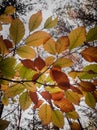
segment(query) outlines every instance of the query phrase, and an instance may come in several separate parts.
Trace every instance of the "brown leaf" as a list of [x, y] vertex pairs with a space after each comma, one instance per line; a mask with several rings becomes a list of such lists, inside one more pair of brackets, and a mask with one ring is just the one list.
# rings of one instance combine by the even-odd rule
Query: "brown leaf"
[[34, 61], [34, 65], [36, 69], [41, 70], [45, 67], [45, 62], [39, 55]]
[[70, 88], [71, 90], [78, 93], [78, 94], [82, 94], [81, 90], [77, 87], [71, 85]]
[[37, 104], [38, 102], [38, 97], [36, 92], [29, 91], [29, 94], [31, 99], [34, 104]]
[[55, 100], [61, 100], [64, 96], [64, 92], [62, 91], [59, 92], [50, 94], [52, 95], [52, 99]]
[[25, 60], [21, 60], [21, 61], [24, 66], [33, 70], [35, 70], [34, 63], [32, 60], [28, 59], [23, 59]]
[[35, 104], [33, 108], [35, 109], [40, 107], [44, 101], [42, 100], [38, 100], [37, 104]]
[[42, 92], [41, 93], [42, 97], [46, 100], [51, 100], [51, 95], [48, 91], [44, 91]]
[[3, 40], [7, 48], [8, 49], [13, 47], [13, 46], [12, 42], [7, 39], [5, 39]]

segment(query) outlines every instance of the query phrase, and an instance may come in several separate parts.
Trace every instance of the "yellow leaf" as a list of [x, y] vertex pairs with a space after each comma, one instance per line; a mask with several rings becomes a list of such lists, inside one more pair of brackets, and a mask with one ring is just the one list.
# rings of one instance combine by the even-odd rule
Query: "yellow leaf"
[[67, 49], [68, 49], [70, 43], [69, 40], [68, 36], [64, 36], [60, 37], [57, 41], [56, 48], [56, 50], [58, 53], [59, 54], [66, 50]]
[[8, 85], [6, 84], [1, 84], [1, 90], [3, 91], [7, 91], [8, 87]]
[[34, 49], [28, 46], [22, 46], [18, 48], [17, 51], [16, 51], [19, 56], [23, 58], [29, 58], [27, 59], [34, 58], [36, 55], [36, 53]]
[[89, 107], [94, 108], [95, 108], [96, 104], [96, 101], [93, 95], [89, 92], [87, 94], [86, 92], [85, 101], [85, 102]]
[[12, 21], [12, 17], [9, 15], [4, 14], [0, 15], [0, 21], [6, 24], [13, 22]]
[[70, 112], [66, 113], [66, 115], [68, 118], [75, 119], [73, 120], [79, 119], [79, 116], [77, 112], [75, 111]]
[[50, 16], [46, 21], [44, 25], [44, 28], [48, 29], [53, 27], [56, 26], [56, 25], [58, 21], [58, 17], [57, 17], [53, 20], [52, 21], [52, 16]]
[[52, 120], [53, 124], [59, 128], [63, 128], [64, 126], [64, 116], [61, 111], [57, 110], [53, 110], [52, 115]]
[[67, 58], [60, 58], [57, 60], [56, 61], [54, 64], [55, 67], [60, 67], [65, 68], [63, 67], [68, 67], [72, 66], [73, 63], [71, 59]]
[[31, 82], [27, 82], [29, 83], [25, 83], [23, 84], [29, 91], [36, 92], [37, 89], [35, 84]]
[[51, 65], [54, 61], [56, 59], [52, 56], [50, 56], [46, 58], [45, 61], [47, 66]]
[[34, 30], [41, 24], [42, 18], [42, 13], [43, 12], [39, 11], [38, 12], [34, 14], [30, 17], [29, 24], [29, 28], [30, 32]]
[[51, 109], [50, 105], [46, 104], [43, 104], [39, 109], [39, 113], [38, 113], [41, 120], [42, 120], [42, 124], [44, 125], [48, 125], [51, 121], [52, 110]]
[[20, 96], [19, 101], [20, 107], [24, 110], [26, 110], [28, 107], [29, 109], [29, 107], [32, 103], [32, 101], [31, 100], [28, 92], [25, 92]]
[[84, 27], [79, 27], [74, 30], [70, 32], [69, 36], [70, 44], [69, 49], [71, 50], [83, 44], [84, 41], [85, 43], [86, 39], [86, 31]]
[[50, 34], [46, 33], [48, 32], [41, 31], [37, 31], [35, 32], [29, 36], [26, 40], [26, 44], [30, 46], [35, 46], [35, 47], [39, 46], [43, 44], [51, 38]]
[[8, 51], [5, 44], [4, 43], [3, 38], [4, 37], [0, 36], [0, 53], [3, 54], [7, 54], [8, 52]]
[[18, 18], [16, 18], [16, 20], [15, 18], [11, 24], [9, 31], [10, 31], [10, 36], [14, 43], [14, 44], [18, 44], [22, 39], [25, 33], [25, 30], [23, 22]]
[[5, 9], [4, 13], [10, 15], [12, 15], [15, 11], [16, 9], [12, 6], [7, 6]]
[[77, 105], [79, 105], [80, 101], [80, 95], [79, 97], [78, 93], [68, 90], [67, 90], [65, 94], [66, 94], [66, 98], [71, 102]]
[[2, 102], [6, 107], [9, 103], [9, 101], [7, 96], [6, 95], [5, 93], [2, 98]]
[[53, 38], [51, 38], [44, 44], [43, 48], [44, 46], [45, 51], [46, 51], [52, 54], [56, 54], [56, 47], [55, 49], [56, 43]]
[[46, 88], [45, 86], [45, 90], [50, 91], [48, 92], [53, 93], [62, 92], [63, 90], [58, 87], [51, 87], [47, 86]]

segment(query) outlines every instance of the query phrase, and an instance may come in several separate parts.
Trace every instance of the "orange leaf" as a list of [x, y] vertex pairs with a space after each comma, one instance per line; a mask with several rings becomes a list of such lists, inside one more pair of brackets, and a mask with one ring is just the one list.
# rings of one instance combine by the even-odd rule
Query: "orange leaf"
[[97, 62], [97, 47], [89, 47], [87, 48], [81, 52], [81, 54], [84, 58], [86, 60], [90, 62]]
[[68, 113], [66, 112], [70, 112], [74, 110], [75, 110], [74, 105], [69, 101], [66, 99], [64, 98], [58, 101], [54, 101], [54, 104], [60, 108], [61, 110], [62, 111]]
[[29, 59], [24, 59], [26, 60], [21, 60], [21, 61], [24, 66], [33, 70], [35, 70], [34, 63], [33, 61]]
[[40, 75], [41, 74], [38, 73], [34, 74], [34, 75], [32, 79], [32, 81], [36, 81], [38, 79]]
[[76, 122], [72, 122], [70, 125], [72, 130], [81, 130], [80, 125]]
[[55, 100], [61, 100], [64, 96], [64, 92], [60, 91], [60, 92], [50, 94], [52, 95], [52, 99]]
[[41, 70], [45, 67], [45, 62], [39, 55], [34, 61], [34, 65], [36, 69]]
[[36, 92], [29, 91], [29, 94], [31, 99], [34, 104], [37, 104], [38, 102], [38, 97]]
[[37, 104], [35, 104], [33, 108], [35, 109], [40, 107], [44, 101], [42, 100], [38, 100]]
[[63, 72], [55, 68], [54, 68], [50, 70], [50, 74], [53, 80], [56, 81], [59, 87], [65, 90], [70, 88], [70, 85], [69, 80], [66, 74]]
[[46, 100], [51, 100], [51, 95], [48, 91], [44, 91], [42, 92], [41, 93], [42, 97]]

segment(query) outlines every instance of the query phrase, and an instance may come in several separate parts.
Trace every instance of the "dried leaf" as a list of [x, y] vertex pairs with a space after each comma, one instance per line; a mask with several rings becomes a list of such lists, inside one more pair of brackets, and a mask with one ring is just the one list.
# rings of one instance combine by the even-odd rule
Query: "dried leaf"
[[7, 6], [5, 9], [4, 13], [10, 15], [14, 14], [15, 10], [16, 10], [15, 7], [11, 6]]
[[36, 104], [38, 103], [38, 96], [36, 92], [29, 91], [29, 95], [33, 103]]
[[3, 54], [7, 54], [8, 52], [7, 48], [4, 41], [2, 36], [0, 36], [0, 53]]
[[12, 21], [12, 17], [9, 15], [4, 14], [0, 15], [0, 21], [6, 24], [13, 22]]
[[64, 92], [62, 91], [54, 93], [50, 94], [52, 95], [52, 99], [55, 100], [62, 100], [60, 99], [64, 98]]
[[30, 69], [35, 70], [34, 63], [32, 60], [28, 59], [23, 59], [25, 60], [21, 60], [22, 64], [26, 67]]
[[46, 100], [51, 100], [51, 95], [48, 91], [44, 91], [42, 92], [41, 93], [42, 97]]

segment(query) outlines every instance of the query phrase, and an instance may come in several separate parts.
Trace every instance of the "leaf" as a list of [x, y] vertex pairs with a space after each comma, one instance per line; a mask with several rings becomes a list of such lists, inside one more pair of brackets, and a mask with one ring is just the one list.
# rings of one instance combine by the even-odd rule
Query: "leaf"
[[12, 21], [12, 17], [9, 15], [4, 14], [0, 15], [0, 21], [6, 24], [13, 22]]
[[2, 31], [2, 25], [0, 21], [0, 31]]
[[71, 71], [67, 74], [70, 74], [68, 75], [74, 79], [84, 73], [80, 71]]
[[29, 91], [29, 95], [33, 103], [36, 104], [38, 103], [38, 96], [36, 92]]
[[51, 37], [49, 33], [42, 31], [37, 31], [35, 32], [29, 36], [26, 40], [26, 44], [29, 46], [32, 46], [37, 47], [45, 43], [47, 42], [45, 41], [48, 41]]
[[73, 104], [68, 100], [64, 98], [58, 101], [54, 101], [54, 104], [59, 107], [62, 112], [67, 112], [65, 113], [70, 112], [75, 110], [75, 109]]
[[0, 119], [0, 128], [1, 130], [5, 130], [8, 126], [10, 122], [9, 121]]
[[97, 26], [95, 26], [95, 27], [90, 29], [86, 36], [86, 42], [90, 42], [96, 40], [97, 40]]
[[29, 24], [29, 28], [30, 32], [31, 32], [37, 28], [38, 28], [42, 21], [42, 13], [43, 12], [39, 11], [38, 12], [34, 14], [30, 17]]
[[12, 42], [7, 39], [5, 39], [3, 40], [5, 44], [7, 49], [13, 48], [13, 46]]
[[50, 16], [46, 21], [44, 25], [44, 28], [48, 29], [53, 27], [57, 25], [58, 19], [58, 17], [57, 17], [53, 20], [52, 21], [52, 16]]
[[49, 101], [50, 99], [51, 101], [51, 95], [48, 91], [44, 91], [40, 93], [42, 94], [41, 95], [44, 99]]
[[44, 45], [43, 48], [44, 46], [44, 50], [51, 54], [55, 55], [56, 54], [56, 50], [55, 45], [56, 47], [56, 41], [55, 43], [54, 39], [50, 38]]
[[94, 108], [95, 108], [96, 104], [96, 101], [93, 95], [89, 92], [87, 94], [86, 92], [85, 101], [85, 102], [89, 107]]
[[18, 18], [17, 18], [14, 20], [13, 21], [11, 24], [10, 29], [9, 27], [10, 35], [11, 39], [13, 40], [14, 44], [18, 44], [22, 39], [25, 33], [25, 30], [23, 22]]
[[34, 64], [35, 68], [41, 71], [45, 66], [45, 62], [39, 55], [36, 59], [35, 57]]
[[78, 87], [74, 86], [71, 85], [70, 88], [72, 91], [82, 95], [82, 93], [80, 89]]
[[72, 119], [75, 120], [79, 119], [79, 114], [75, 111], [70, 112], [66, 113], [66, 115], [67, 117]]
[[5, 9], [4, 13], [10, 15], [14, 14], [15, 10], [16, 10], [15, 7], [11, 6], [7, 6]]
[[72, 130], [81, 130], [80, 125], [76, 122], [72, 122], [70, 126]]
[[37, 89], [35, 84], [31, 82], [26, 82], [22, 84], [26, 87], [27, 90], [34, 92], [36, 92]]
[[26, 79], [31, 80], [32, 78], [36, 73], [36, 71], [34, 71], [31, 69], [25, 68], [27, 67], [22, 66], [19, 71], [20, 75], [20, 76], [22, 79]]
[[42, 105], [44, 101], [42, 100], [38, 100], [38, 103], [34, 105], [33, 109], [34, 107], [34, 109], [38, 108]]
[[53, 80], [57, 82], [57, 83], [60, 88], [65, 90], [70, 88], [69, 80], [66, 74], [63, 72], [56, 69], [51, 69], [50, 71], [50, 75]]
[[63, 91], [63, 90], [58, 87], [51, 87], [48, 86], [44, 88], [51, 93], [55, 93]]
[[13, 77], [15, 74], [15, 69], [14, 69], [16, 61], [13, 57], [9, 58], [6, 58], [1, 61], [0, 62], [0, 70], [5, 77]]
[[7, 48], [4, 41], [2, 36], [0, 36], [0, 53], [3, 54], [7, 54], [8, 52]]
[[30, 47], [25, 45], [26, 46], [23, 46], [19, 47], [16, 51], [19, 56], [23, 58], [29, 58], [27, 59], [34, 58], [35, 58], [36, 54], [35, 50], [34, 49]]
[[67, 49], [68, 49], [70, 43], [69, 40], [68, 36], [64, 36], [60, 37], [57, 41], [56, 48], [56, 50], [58, 53], [59, 54], [66, 50]]
[[64, 126], [64, 117], [61, 111], [57, 110], [53, 110], [52, 113], [52, 123], [59, 128], [63, 128]]
[[62, 67], [60, 68], [69, 67], [73, 65], [73, 64], [72, 60], [68, 58], [60, 58], [56, 60], [54, 64], [54, 67]]
[[23, 59], [25, 60], [21, 60], [22, 64], [26, 67], [30, 69], [35, 70], [34, 62], [32, 60], [28, 59]]
[[52, 56], [50, 56], [45, 59], [46, 66], [48, 66], [52, 64], [54, 62], [55, 58]]
[[52, 95], [52, 99], [55, 100], [62, 100], [60, 99], [64, 98], [64, 92], [62, 91], [54, 93], [50, 94]]
[[74, 92], [70, 90], [67, 90], [65, 94], [66, 94], [66, 99], [67, 99], [71, 102], [77, 105], [79, 105], [80, 101], [80, 97], [79, 97], [78, 93]]
[[42, 120], [42, 124], [44, 125], [48, 125], [51, 121], [52, 110], [51, 109], [50, 105], [46, 104], [43, 104], [39, 109], [39, 113], [38, 113], [41, 120]]
[[83, 91], [90, 92], [95, 90], [96, 88], [94, 84], [88, 81], [82, 81], [79, 83], [78, 84], [81, 88]]
[[21, 96], [20, 95], [19, 102], [21, 109], [26, 110], [28, 107], [29, 109], [30, 104], [31, 106], [32, 101], [31, 100], [28, 92], [24, 92]]
[[2, 103], [6, 106], [8, 106], [9, 102], [8, 98], [5, 93], [2, 98]]
[[87, 48], [81, 52], [81, 54], [85, 60], [89, 61], [90, 62], [97, 62], [97, 47], [89, 47]]
[[84, 41], [85, 43], [86, 39], [86, 31], [84, 27], [79, 27], [74, 30], [70, 32], [69, 36], [70, 44], [69, 49], [71, 50], [83, 44]]
[[24, 91], [25, 87], [21, 84], [15, 84], [11, 86], [11, 88], [10, 86], [6, 92], [6, 96], [9, 97], [14, 97], [18, 95]]
[[93, 95], [97, 103], [97, 91], [96, 89], [93, 93]]

